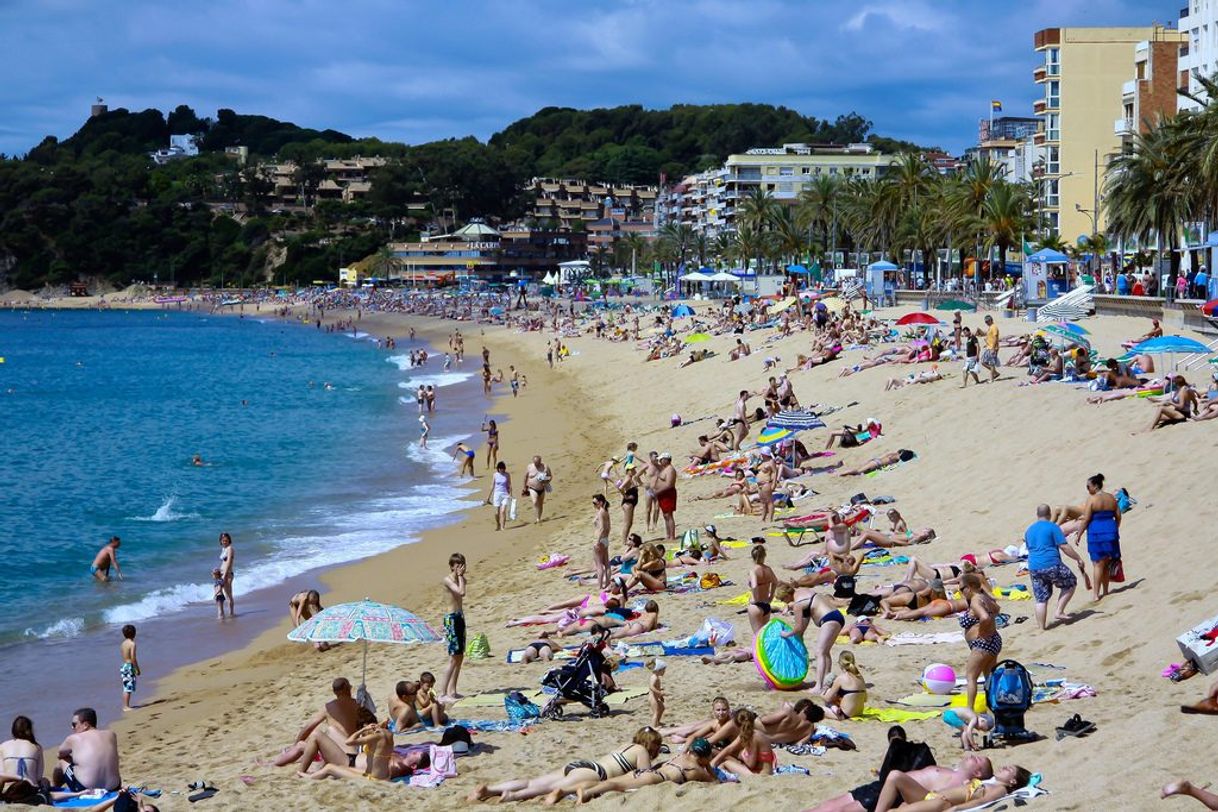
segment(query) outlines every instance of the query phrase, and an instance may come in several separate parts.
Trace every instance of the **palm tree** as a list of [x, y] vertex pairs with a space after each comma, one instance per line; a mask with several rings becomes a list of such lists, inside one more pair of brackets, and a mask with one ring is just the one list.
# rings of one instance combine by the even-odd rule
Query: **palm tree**
[[987, 248], [998, 247], [999, 263], [1004, 263], [1010, 246], [1017, 243], [1030, 224], [1031, 201], [1024, 186], [1000, 181], [992, 186], [983, 204], [981, 220], [985, 235]]
[[800, 226], [795, 212], [791, 206], [781, 206], [775, 213], [771, 226], [775, 247], [779, 250], [781, 258], [789, 262], [795, 262], [802, 255], [809, 244], [804, 229]]
[[737, 236], [735, 232], [727, 231], [719, 233], [715, 236], [711, 250], [717, 261], [730, 264], [739, 258]]
[[765, 233], [746, 223], [741, 225], [736, 231], [736, 253], [746, 271], [750, 268], [750, 260], [757, 259], [759, 263], [766, 251], [767, 241]]
[[693, 255], [698, 261], [699, 268], [706, 266], [708, 257], [710, 253], [710, 241], [707, 235], [703, 232], [696, 232], [692, 238], [690, 247]]
[[903, 207], [916, 205], [920, 197], [924, 197], [939, 177], [922, 153], [906, 152], [899, 155], [896, 163], [890, 168], [884, 179], [895, 188], [898, 199]]
[[740, 226], [748, 226], [759, 232], [768, 229], [772, 223], [779, 205], [770, 192], [758, 186], [748, 194], [741, 202], [738, 218]]
[[1160, 249], [1170, 251], [1170, 286], [1174, 286], [1179, 269], [1179, 256], [1176, 250], [1185, 223], [1189, 221], [1199, 202], [1212, 196], [1205, 183], [1196, 183], [1198, 175], [1204, 172], [1205, 155], [1193, 149], [1197, 145], [1196, 118], [1188, 116], [1158, 126], [1146, 133], [1135, 133], [1130, 151], [1115, 158], [1110, 162], [1105, 182], [1105, 212], [1109, 232], [1119, 237], [1139, 239], [1145, 243], [1157, 239]]
[[796, 208], [797, 222], [811, 233], [819, 227], [823, 234], [822, 245], [828, 247], [834, 244], [832, 230], [836, 228], [837, 212], [842, 186], [835, 176], [819, 175], [800, 193]]
[[622, 240], [624, 260], [630, 263], [630, 269], [632, 273], [641, 265], [645, 264], [649, 248], [648, 239], [637, 233], [629, 233]]

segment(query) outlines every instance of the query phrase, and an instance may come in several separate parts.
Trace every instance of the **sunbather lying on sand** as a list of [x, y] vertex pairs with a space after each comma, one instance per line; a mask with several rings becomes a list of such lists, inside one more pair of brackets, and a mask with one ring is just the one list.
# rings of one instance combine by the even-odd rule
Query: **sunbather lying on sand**
[[944, 380], [944, 377], [936, 367], [935, 368], [917, 373], [912, 373], [902, 378], [890, 378], [885, 387], [885, 391], [889, 391], [902, 388], [909, 385], [927, 384], [933, 382]]
[[1027, 785], [1031, 777], [1030, 772], [1021, 767], [1010, 765], [996, 770], [993, 778], [985, 781], [974, 779], [963, 785], [935, 791], [930, 789], [906, 773], [895, 771], [889, 774], [876, 807], [876, 812], [887, 812], [891, 809], [900, 809], [909, 812], [941, 812], [972, 807], [995, 801]]
[[862, 475], [903, 462], [907, 462], [915, 458], [916, 454], [912, 450], [902, 449], [872, 459], [854, 468], [839, 471], [838, 476], [855, 476]]
[[580, 759], [569, 762], [561, 769], [530, 779], [513, 779], [489, 785], [480, 784], [467, 796], [467, 800], [480, 802], [498, 796], [501, 801], [519, 801], [532, 799], [556, 791], [568, 793], [585, 786], [591, 786], [608, 778], [614, 778], [639, 770], [649, 769], [654, 758], [659, 754], [662, 740], [658, 732], [646, 726], [635, 733], [632, 743], [596, 760]]
[[[882, 791], [892, 776], [900, 771], [890, 768], [895, 752], [908, 749], [909, 745], [905, 740], [904, 731], [895, 727], [890, 733], [889, 750], [880, 769], [878, 780], [855, 788], [849, 792], [825, 802], [807, 812], [868, 812], [875, 809]], [[899, 773], [916, 781], [932, 791], [941, 792], [951, 788], [969, 785], [973, 781], [990, 779], [994, 775], [992, 764], [987, 757], [972, 755], [965, 757], [953, 768], [934, 765]]]
[[858, 644], [864, 642], [880, 642], [891, 637], [891, 633], [880, 627], [869, 617], [864, 616], [855, 618], [843, 628], [841, 633], [847, 636], [852, 644]]
[[[577, 790], [578, 801], [582, 803], [604, 794], [614, 792], [625, 792], [665, 782], [671, 782], [678, 785], [693, 781], [714, 783], [718, 780], [710, 768], [712, 746], [704, 739], [695, 739], [686, 751], [655, 767], [645, 770], [638, 770], [632, 773], [601, 782], [587, 789]], [[546, 802], [556, 802], [562, 798], [552, 794]]]

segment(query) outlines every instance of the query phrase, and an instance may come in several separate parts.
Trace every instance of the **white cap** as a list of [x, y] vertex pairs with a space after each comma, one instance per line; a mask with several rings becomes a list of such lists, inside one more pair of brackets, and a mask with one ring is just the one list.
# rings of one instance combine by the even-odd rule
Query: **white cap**
[[660, 672], [666, 670], [666, 662], [660, 658], [656, 658], [653, 662], [651, 668], [652, 672]]
[[672, 456], [670, 452], [664, 451], [658, 455], [658, 459], [664, 459], [671, 460]]

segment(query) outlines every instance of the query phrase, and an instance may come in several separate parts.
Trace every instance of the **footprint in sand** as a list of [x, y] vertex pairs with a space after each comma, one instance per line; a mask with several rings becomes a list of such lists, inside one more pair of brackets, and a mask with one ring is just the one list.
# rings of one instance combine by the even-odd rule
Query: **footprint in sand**
[[1100, 663], [1105, 666], [1111, 666], [1116, 664], [1127, 658], [1133, 652], [1133, 647], [1129, 647], [1110, 655]]

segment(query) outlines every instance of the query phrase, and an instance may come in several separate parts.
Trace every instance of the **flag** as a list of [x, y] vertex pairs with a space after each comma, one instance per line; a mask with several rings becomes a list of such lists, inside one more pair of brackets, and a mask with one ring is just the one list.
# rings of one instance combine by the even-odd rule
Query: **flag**
[[990, 104], [991, 104], [991, 110], [997, 112], [1002, 112], [1002, 105], [1001, 101], [997, 100], [992, 100]]

